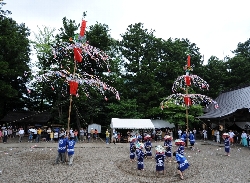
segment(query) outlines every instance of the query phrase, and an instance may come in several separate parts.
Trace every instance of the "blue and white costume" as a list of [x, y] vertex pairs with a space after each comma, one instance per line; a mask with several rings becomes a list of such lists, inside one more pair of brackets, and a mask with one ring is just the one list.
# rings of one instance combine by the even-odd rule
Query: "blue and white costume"
[[164, 143], [165, 148], [166, 146], [165, 156], [168, 157], [172, 157], [172, 144], [171, 140], [165, 140]]
[[136, 152], [138, 163], [138, 167], [137, 165], [138, 170], [143, 170], [144, 168], [144, 161], [143, 163], [144, 155], [144, 151], [143, 153], [142, 149], [137, 149]]
[[176, 160], [179, 165], [177, 169], [181, 171], [182, 172], [188, 168], [189, 166], [189, 164], [185, 156], [182, 155], [177, 153], [176, 156]]
[[145, 141], [144, 147], [145, 145], [146, 155], [147, 156], [152, 156], [152, 150], [151, 152], [152, 145], [150, 140], [148, 139], [146, 143]]
[[181, 155], [184, 155], [184, 146], [182, 145], [180, 145], [177, 150], [177, 153]]
[[133, 160], [135, 159], [135, 148], [134, 150], [135, 145], [134, 142], [130, 142], [130, 159]]
[[191, 145], [192, 147], [195, 143], [195, 139], [193, 134], [191, 133], [190, 132], [189, 139]]
[[230, 144], [229, 137], [226, 137], [224, 141], [225, 145], [225, 152], [228, 153], [230, 152]]
[[164, 169], [164, 158], [165, 158], [164, 154], [156, 154], [155, 158], [156, 162], [156, 171], [163, 171]]

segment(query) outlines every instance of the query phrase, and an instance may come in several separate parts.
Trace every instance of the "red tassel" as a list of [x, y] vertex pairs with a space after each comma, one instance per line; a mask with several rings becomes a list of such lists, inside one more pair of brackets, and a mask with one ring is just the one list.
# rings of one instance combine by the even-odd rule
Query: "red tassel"
[[85, 33], [86, 23], [85, 19], [84, 21], [83, 19], [81, 25], [80, 36], [82, 36], [83, 37]]
[[191, 80], [190, 76], [186, 75], [185, 78], [185, 82], [187, 86], [190, 86], [191, 84]]
[[79, 48], [74, 48], [74, 60], [78, 62], [82, 62], [82, 54], [81, 56], [82, 50]]
[[188, 55], [187, 62], [187, 67], [190, 67], [190, 59], [191, 59], [190, 55]]
[[71, 81], [69, 82], [70, 86], [70, 94], [72, 95], [76, 95], [77, 94], [78, 84], [78, 83], [74, 81]]
[[186, 106], [190, 106], [191, 105], [191, 101], [190, 97], [186, 96], [185, 95], [184, 100]]

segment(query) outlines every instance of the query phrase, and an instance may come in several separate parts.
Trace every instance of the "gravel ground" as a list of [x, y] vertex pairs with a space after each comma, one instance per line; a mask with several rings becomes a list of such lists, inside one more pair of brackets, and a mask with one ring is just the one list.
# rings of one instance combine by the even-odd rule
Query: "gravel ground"
[[[245, 183], [250, 182], [250, 167], [248, 163], [250, 162], [249, 149], [239, 146], [232, 146], [230, 158], [224, 155], [224, 148], [223, 144], [216, 144], [210, 141], [206, 142], [202, 141], [197, 141], [196, 148], [193, 152], [188, 148], [185, 149], [185, 153], [190, 165], [189, 169], [184, 172], [184, 180], [180, 180], [176, 173], [176, 163], [165, 163], [166, 174], [156, 177], [155, 170], [155, 161], [152, 159], [144, 159], [145, 171], [138, 171], [136, 162], [129, 162], [129, 143], [111, 144], [106, 144], [102, 142], [86, 143], [77, 143], [75, 147], [75, 156], [73, 166], [69, 166], [64, 164], [54, 165], [55, 159], [57, 155], [57, 143], [48, 143], [44, 142], [38, 143], [29, 143], [27, 142], [17, 143], [11, 139], [7, 144], [0, 143], [0, 180], [4, 183], [24, 182], [28, 183], [41, 182], [72, 182], [82, 182], [86, 183], [91, 182], [113, 183], [114, 182], [131, 182], [135, 183], [150, 182], [182, 182], [189, 183], [193, 182], [208, 183], [212, 182], [219, 183]], [[153, 147], [159, 144], [163, 145], [163, 142], [153, 143]]]

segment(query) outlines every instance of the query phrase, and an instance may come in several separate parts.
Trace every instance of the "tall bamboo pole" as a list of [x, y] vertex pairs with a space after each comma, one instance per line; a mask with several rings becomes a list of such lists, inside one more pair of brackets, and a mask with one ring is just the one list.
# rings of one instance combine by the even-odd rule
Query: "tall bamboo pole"
[[[70, 95], [70, 99], [69, 110], [68, 122], [68, 126], [67, 129], [69, 135], [70, 125], [70, 118], [72, 106], [72, 95]], [[73, 78], [75, 77], [76, 65], [76, 61], [74, 61], [74, 65]]]
[[[186, 132], [187, 134], [189, 128], [188, 125], [189, 127], [188, 122], [188, 105], [186, 105]], [[186, 88], [186, 94], [188, 97], [188, 85]], [[188, 145], [188, 138], [186, 138], [186, 148]]]

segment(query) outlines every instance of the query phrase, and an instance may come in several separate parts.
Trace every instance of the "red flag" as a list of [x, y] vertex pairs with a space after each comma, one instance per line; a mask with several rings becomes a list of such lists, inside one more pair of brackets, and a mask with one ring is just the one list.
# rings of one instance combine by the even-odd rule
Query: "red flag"
[[85, 32], [86, 25], [86, 21], [84, 20], [82, 20], [80, 34], [80, 36], [84, 36]]
[[187, 67], [190, 67], [190, 59], [191, 59], [190, 55], [188, 55], [187, 62]]
[[186, 106], [190, 106], [191, 105], [191, 101], [190, 97], [186, 96], [185, 95], [184, 100]]
[[79, 48], [74, 48], [74, 60], [78, 62], [82, 62], [82, 54], [81, 56], [82, 50]]
[[69, 82], [70, 86], [70, 94], [72, 95], [76, 95], [77, 94], [78, 84], [78, 83], [74, 81], [71, 81]]
[[191, 84], [191, 79], [189, 75], [186, 75], [185, 78], [185, 82], [187, 86], [190, 86]]

